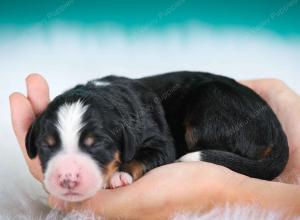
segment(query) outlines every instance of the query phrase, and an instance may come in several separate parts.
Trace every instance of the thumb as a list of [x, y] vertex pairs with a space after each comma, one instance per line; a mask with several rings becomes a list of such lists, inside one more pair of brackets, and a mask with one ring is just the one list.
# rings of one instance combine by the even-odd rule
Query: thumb
[[63, 210], [65, 206], [65, 204], [66, 202], [55, 197], [51, 195], [48, 198], [48, 205], [53, 209]]
[[56, 209], [60, 211], [65, 213], [77, 210], [77, 211], [81, 211], [86, 209], [88, 207], [85, 207], [85, 202], [70, 202], [62, 200], [52, 195], [49, 195], [48, 200], [48, 204], [52, 209]]

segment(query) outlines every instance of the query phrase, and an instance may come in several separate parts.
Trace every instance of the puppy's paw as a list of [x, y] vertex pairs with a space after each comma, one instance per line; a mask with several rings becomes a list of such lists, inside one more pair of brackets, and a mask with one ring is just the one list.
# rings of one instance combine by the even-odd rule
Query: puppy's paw
[[110, 180], [110, 188], [116, 188], [128, 185], [132, 183], [133, 182], [133, 178], [132, 177], [129, 173], [123, 172], [117, 172], [119, 171], [115, 172], [112, 176]]

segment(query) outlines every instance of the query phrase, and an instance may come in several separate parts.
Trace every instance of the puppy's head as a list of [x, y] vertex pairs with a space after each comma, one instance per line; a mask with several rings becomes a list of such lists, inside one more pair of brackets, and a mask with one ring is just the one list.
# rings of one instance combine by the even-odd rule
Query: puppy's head
[[104, 118], [93, 103], [86, 103], [79, 99], [72, 100], [60, 100], [51, 102], [46, 110], [34, 121], [29, 130], [26, 139], [26, 146], [29, 157], [33, 158], [39, 154], [44, 175], [44, 185], [48, 192], [64, 200], [71, 201], [80, 201], [92, 196], [100, 189], [105, 187], [108, 180], [112, 174], [117, 168], [120, 162], [118, 145], [111, 133], [104, 124]]

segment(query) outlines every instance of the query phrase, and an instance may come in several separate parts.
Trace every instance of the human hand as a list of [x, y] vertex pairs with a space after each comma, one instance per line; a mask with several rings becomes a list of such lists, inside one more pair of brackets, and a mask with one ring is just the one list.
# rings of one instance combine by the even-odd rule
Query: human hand
[[255, 80], [243, 81], [241, 83], [251, 88], [257, 93], [268, 103], [275, 113], [279, 120], [288, 138], [289, 150], [289, 160], [287, 165], [285, 169], [281, 175], [277, 179], [284, 182], [289, 183], [294, 183], [296, 182], [300, 172], [300, 97], [282, 81], [274, 79], [263, 79], [259, 80]]
[[[99, 192], [96, 196], [81, 203], [64, 203], [50, 196], [49, 201], [50, 205], [66, 211], [73, 209], [82, 209], [87, 208], [100, 215], [111, 216], [121, 216], [131, 218], [133, 214], [137, 216], [143, 216], [148, 213], [154, 214], [164, 217], [174, 213], [175, 209], [181, 208], [183, 210], [196, 210], [198, 211], [208, 209], [213, 204], [221, 203], [229, 198], [228, 194], [233, 189], [235, 190], [239, 183], [251, 179], [241, 175], [237, 174], [223, 167], [207, 163], [199, 162], [197, 163], [179, 164], [177, 163], [157, 168], [153, 170], [136, 182], [129, 186], [114, 190], [104, 190]], [[19, 93], [15, 93], [10, 96], [12, 119], [15, 132], [26, 161], [33, 176], [41, 182], [43, 178], [38, 158], [31, 161], [27, 155], [24, 142], [26, 133], [29, 126], [34, 119], [36, 115], [45, 109], [49, 101], [49, 92], [47, 83], [40, 75], [30, 75], [27, 79], [27, 88], [28, 98]], [[280, 99], [274, 97], [264, 87], [263, 81], [249, 81], [244, 83], [251, 87], [265, 99], [271, 106], [274, 110], [288, 135], [296, 138], [292, 131], [293, 127], [293, 123], [288, 123], [288, 118], [282, 109], [281, 104], [277, 103]], [[290, 106], [299, 99], [297, 95], [291, 91], [288, 87], [272, 83], [268, 81], [267, 85], [274, 85], [269, 87], [273, 92], [277, 91], [281, 94]], [[293, 162], [289, 167], [293, 167]], [[224, 186], [230, 186], [225, 189]]]

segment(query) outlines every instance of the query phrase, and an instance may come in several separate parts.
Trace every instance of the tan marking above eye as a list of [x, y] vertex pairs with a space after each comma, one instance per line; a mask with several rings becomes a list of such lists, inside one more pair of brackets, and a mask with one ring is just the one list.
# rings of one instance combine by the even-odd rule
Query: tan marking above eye
[[56, 144], [56, 140], [55, 139], [52, 135], [48, 135], [45, 140], [46, 144], [50, 146], [54, 146]]
[[273, 146], [271, 145], [267, 147], [266, 147], [262, 153], [262, 154], [261, 158], [265, 158], [271, 155], [273, 148]]
[[85, 137], [83, 143], [84, 141], [84, 145], [88, 146], [92, 146], [95, 142], [95, 138], [94, 137], [89, 135], [90, 136]]

